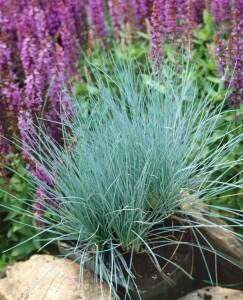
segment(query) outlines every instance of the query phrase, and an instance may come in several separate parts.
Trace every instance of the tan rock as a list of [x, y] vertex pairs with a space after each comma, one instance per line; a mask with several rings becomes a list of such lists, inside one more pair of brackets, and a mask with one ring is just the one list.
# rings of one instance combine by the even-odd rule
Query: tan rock
[[79, 285], [79, 279], [80, 269], [78, 264], [66, 259], [57, 258], [49, 255], [33, 255], [28, 261], [16, 263], [12, 266], [7, 267], [6, 272], [6, 277], [0, 279], [0, 300], [79, 300], [107, 300], [109, 299], [114, 300], [114, 297], [110, 297], [109, 286], [105, 282], [102, 286], [103, 291], [102, 292], [99, 284], [93, 283], [93, 274], [88, 270], [84, 270], [84, 280], [81, 288]]
[[[210, 215], [210, 214], [207, 208], [204, 204], [193, 199], [193, 200], [188, 203], [182, 204], [182, 210], [187, 210], [191, 212], [191, 216], [196, 223], [206, 225], [199, 228], [199, 229], [205, 236], [213, 248], [223, 254], [225, 254], [237, 262], [238, 265], [243, 268], [243, 244], [235, 237], [228, 231], [232, 230], [225, 221]], [[216, 225], [214, 228], [214, 224]]]
[[241, 243], [234, 237], [228, 233], [224, 232], [222, 229], [218, 228], [211, 228], [211, 230], [207, 230], [207, 228], [206, 228], [202, 230], [205, 234], [207, 238], [210, 243], [216, 250], [229, 256], [236, 260], [238, 260], [242, 268], [243, 266], [243, 260], [242, 262], [243, 256], [243, 247]]
[[[201, 238], [198, 233], [199, 243], [205, 247], [216, 250], [216, 253], [220, 254], [217, 258], [217, 262], [215, 259], [215, 252], [205, 251], [203, 252], [204, 258], [199, 250], [195, 249], [195, 256], [196, 254], [195, 265], [198, 273], [197, 276], [204, 276], [204, 279], [208, 279], [206, 267], [204, 267], [205, 263], [204, 259], [206, 259], [208, 267], [209, 265], [211, 275], [213, 275], [214, 281], [218, 280], [218, 282], [232, 284], [241, 282], [243, 277], [243, 243], [234, 236], [233, 229], [223, 220], [214, 216], [209, 211], [206, 205], [198, 199], [193, 199], [185, 203], [181, 206], [181, 213], [180, 218], [183, 218], [183, 211], [190, 214], [190, 218], [195, 224], [204, 225], [197, 228], [201, 233]], [[243, 288], [242, 284], [238, 287]], [[213, 274], [217, 274], [216, 278]]]
[[181, 298], [177, 299], [178, 300], [227, 300], [243, 300], [243, 292], [238, 290], [231, 289], [219, 287], [204, 287], [204, 288], [196, 290]]

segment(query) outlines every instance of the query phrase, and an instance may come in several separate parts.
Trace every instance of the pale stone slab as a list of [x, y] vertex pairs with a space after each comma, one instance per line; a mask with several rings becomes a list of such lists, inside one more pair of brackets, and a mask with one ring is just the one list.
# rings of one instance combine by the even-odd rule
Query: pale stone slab
[[82, 288], [79, 285], [79, 278], [80, 268], [78, 264], [66, 259], [57, 258], [50, 255], [34, 255], [27, 261], [17, 263], [12, 266], [7, 267], [6, 272], [6, 276], [0, 280], [0, 300], [109, 300], [114, 300], [114, 297], [110, 297], [110, 293], [108, 285], [104, 283], [102, 286], [103, 291], [101, 291], [100, 284], [94, 283], [93, 280], [93, 274], [88, 270], [84, 270], [84, 280]]
[[188, 294], [188, 295], [178, 299], [176, 300], [243, 300], [243, 292], [238, 290], [231, 289], [219, 287], [204, 287], [204, 288], [196, 290]]

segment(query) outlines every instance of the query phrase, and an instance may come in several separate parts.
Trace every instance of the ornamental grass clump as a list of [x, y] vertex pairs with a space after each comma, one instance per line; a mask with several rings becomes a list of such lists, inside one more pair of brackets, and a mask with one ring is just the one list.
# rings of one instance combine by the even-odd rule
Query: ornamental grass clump
[[[68, 257], [81, 249], [80, 266], [87, 260], [94, 259], [96, 270], [100, 277], [108, 282], [112, 293], [117, 294], [117, 279], [125, 286], [128, 300], [129, 298], [129, 281], [136, 285], [136, 274], [132, 268], [133, 256], [142, 251], [150, 255], [152, 264], [161, 270], [158, 256], [149, 242], [151, 237], [157, 236], [157, 247], [163, 247], [182, 243], [197, 247], [203, 252], [207, 247], [194, 242], [182, 241], [172, 238], [162, 238], [166, 233], [190, 231], [198, 242], [200, 237], [206, 238], [200, 230], [201, 227], [219, 227], [237, 237], [232, 228], [243, 225], [242, 219], [237, 218], [241, 213], [228, 208], [207, 205], [207, 200], [242, 185], [242, 179], [236, 175], [227, 182], [222, 181], [223, 175], [242, 162], [242, 155], [237, 161], [227, 160], [242, 139], [241, 130], [226, 128], [216, 142], [213, 134], [216, 129], [223, 127], [223, 101], [216, 109], [212, 104], [212, 99], [207, 93], [199, 100], [196, 82], [193, 76], [193, 70], [189, 68], [174, 69], [164, 65], [161, 77], [163, 82], [153, 79], [159, 74], [154, 75], [148, 64], [142, 68], [135, 62], [125, 62], [111, 57], [109, 73], [104, 63], [100, 68], [90, 65], [95, 81], [96, 88], [91, 88], [87, 104], [73, 96], [73, 113], [71, 118], [61, 118], [62, 144], [57, 144], [44, 128], [33, 125], [28, 134], [29, 140], [26, 144], [31, 158], [50, 179], [51, 185], [30, 174], [42, 193], [41, 197], [44, 214], [38, 221], [42, 223], [41, 232], [51, 231], [57, 236], [52, 240], [65, 241], [70, 244]], [[231, 227], [215, 224], [206, 220], [201, 224], [195, 216], [198, 203], [203, 203], [205, 208], [204, 215], [217, 216], [216, 209], [230, 212], [221, 218], [231, 222]], [[130, 253], [130, 258], [128, 262], [123, 258], [123, 253]], [[208, 244], [208, 251], [216, 251]], [[166, 222], [173, 217], [177, 222]]]

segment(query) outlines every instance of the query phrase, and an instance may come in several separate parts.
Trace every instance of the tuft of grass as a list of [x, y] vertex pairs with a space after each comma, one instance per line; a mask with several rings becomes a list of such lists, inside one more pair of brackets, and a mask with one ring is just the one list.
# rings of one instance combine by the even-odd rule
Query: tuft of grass
[[[43, 192], [43, 205], [46, 216], [39, 220], [44, 224], [39, 233], [46, 232], [54, 233], [56, 237], [46, 241], [46, 245], [55, 240], [70, 242], [70, 255], [82, 248], [81, 266], [93, 256], [100, 277], [108, 282], [112, 292], [116, 294], [116, 279], [123, 281], [129, 299], [128, 286], [131, 281], [136, 285], [131, 267], [133, 254], [146, 250], [160, 270], [157, 256], [149, 245], [148, 240], [155, 226], [158, 235], [158, 224], [161, 232], [171, 232], [172, 226], [165, 226], [166, 220], [174, 216], [182, 222], [179, 226], [174, 225], [173, 230], [183, 231], [191, 229], [198, 242], [193, 245], [201, 249], [206, 248], [199, 244], [199, 240], [203, 235], [200, 231], [200, 227], [220, 227], [233, 235], [238, 235], [230, 229], [242, 226], [242, 219], [227, 216], [222, 217], [231, 223], [231, 227], [214, 224], [208, 221], [201, 223], [197, 221], [195, 211], [190, 209], [202, 202], [206, 208], [206, 200], [238, 187], [242, 187], [242, 179], [236, 175], [227, 182], [222, 181], [223, 175], [231, 169], [242, 163], [242, 155], [235, 161], [227, 160], [242, 139], [242, 134], [239, 128], [227, 129], [215, 140], [212, 135], [222, 124], [224, 101], [215, 108], [209, 92], [199, 95], [193, 69], [187, 64], [185, 68], [165, 66], [161, 74], [154, 74], [148, 63], [142, 67], [134, 61], [129, 62], [109, 56], [110, 71], [106, 70], [105, 63], [100, 67], [90, 66], [96, 89], [90, 89], [89, 101], [85, 106], [72, 94], [73, 115], [67, 118], [64, 107], [60, 125], [63, 141], [60, 146], [50, 137], [43, 126], [34, 126], [29, 129], [28, 144], [24, 145], [33, 159], [52, 181], [53, 186], [48, 186], [37, 178], [31, 178]], [[131, 251], [131, 259], [128, 264], [122, 257], [122, 251]], [[241, 214], [233, 209], [219, 207], [236, 216]], [[163, 245], [181, 242], [176, 240], [162, 241]], [[216, 212], [205, 210], [205, 215], [218, 216]], [[124, 268], [129, 274], [123, 277]], [[208, 251], [214, 251], [209, 243]], [[217, 211], [217, 206], [212, 207]], [[26, 212], [31, 217], [36, 217]], [[215, 173], [219, 174], [215, 179]]]

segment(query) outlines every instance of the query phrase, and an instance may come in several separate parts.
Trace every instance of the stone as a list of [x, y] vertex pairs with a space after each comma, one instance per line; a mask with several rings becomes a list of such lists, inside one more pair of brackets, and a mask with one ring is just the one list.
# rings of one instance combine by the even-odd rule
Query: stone
[[[195, 268], [196, 270], [194, 275], [198, 285], [201, 280], [211, 281], [210, 280], [206, 266], [206, 263], [208, 267], [213, 281], [222, 284], [237, 284], [238, 289], [243, 289], [243, 243], [235, 237], [233, 229], [223, 220], [212, 215], [205, 204], [197, 199], [193, 199], [185, 203], [181, 206], [181, 213], [180, 218], [183, 218], [183, 210], [190, 212], [190, 219], [197, 224], [201, 224], [206, 226], [197, 227], [201, 234], [198, 234], [198, 240], [193, 242], [198, 243], [207, 248], [210, 243], [211, 252], [206, 250], [203, 251], [203, 256], [198, 248], [194, 247], [195, 253]], [[215, 252], [219, 254], [216, 259]]]
[[[218, 251], [225, 254], [238, 261], [241, 267], [243, 268], [243, 244], [236, 238], [231, 234], [227, 232], [222, 228], [218, 227], [211, 228], [207, 227], [203, 228], [202, 226], [202, 231], [206, 235], [208, 240], [213, 247]], [[214, 217], [207, 217], [208, 220], [213, 223], [217, 224], [219, 223], [219, 219]]]
[[[199, 229], [204, 235], [207, 239], [210, 244], [215, 250], [220, 252], [226, 255], [231, 259], [239, 266], [243, 269], [243, 243], [238, 240], [234, 235], [224, 229], [228, 227], [229, 231], [233, 231], [230, 227], [225, 221], [211, 215], [210, 214], [206, 206], [201, 202], [199, 202], [195, 205], [192, 203], [197, 200], [193, 200], [188, 203], [182, 204], [182, 210], [187, 210], [188, 208], [191, 213], [191, 218], [199, 224], [206, 225], [199, 228]], [[210, 226], [214, 224], [219, 226]]]
[[109, 286], [105, 283], [102, 284], [102, 291], [99, 283], [93, 283], [93, 274], [88, 270], [83, 270], [84, 279], [81, 288], [79, 284], [80, 267], [78, 264], [66, 259], [59, 258], [48, 255], [34, 255], [28, 260], [23, 262], [19, 262], [7, 267], [5, 273], [5, 277], [0, 279], [0, 300], [35, 300], [39, 299], [44, 300], [112, 300], [116, 299], [110, 295]]
[[189, 293], [189, 294], [185, 296], [178, 299], [176, 300], [228, 300], [243, 300], [243, 292], [241, 291], [227, 288], [217, 287], [205, 287], [200, 289], [199, 289]]

